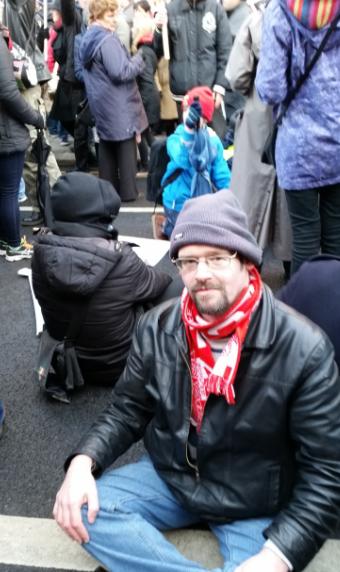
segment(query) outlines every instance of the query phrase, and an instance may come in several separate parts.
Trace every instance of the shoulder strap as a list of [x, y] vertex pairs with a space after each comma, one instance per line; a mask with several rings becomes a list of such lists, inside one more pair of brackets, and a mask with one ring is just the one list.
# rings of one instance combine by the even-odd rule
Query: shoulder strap
[[164, 188], [176, 180], [180, 175], [183, 171], [183, 169], [181, 168], [177, 168], [173, 173], [168, 176], [162, 184], [157, 194], [154, 205], [154, 209], [153, 214], [155, 214], [156, 208], [158, 204], [161, 204], [161, 199]]
[[297, 94], [306, 80], [319, 58], [324, 49], [329, 38], [332, 33], [335, 29], [340, 18], [340, 11], [331, 23], [324, 36], [317, 50], [307, 65], [305, 70], [298, 80], [294, 88], [289, 92], [283, 109], [278, 116], [275, 122], [278, 126], [279, 125], [288, 108], [290, 104]]

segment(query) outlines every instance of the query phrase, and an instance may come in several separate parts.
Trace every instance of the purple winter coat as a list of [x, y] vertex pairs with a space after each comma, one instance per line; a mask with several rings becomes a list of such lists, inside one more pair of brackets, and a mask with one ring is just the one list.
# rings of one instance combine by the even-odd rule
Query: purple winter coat
[[[340, 23], [338, 23], [317, 63], [296, 97], [289, 106], [278, 132], [276, 151], [277, 174], [280, 186], [286, 190], [302, 190], [340, 183], [340, 170], [339, 166], [340, 146]], [[271, 0], [265, 12], [261, 49], [255, 84], [261, 100], [273, 106], [276, 113], [280, 104], [285, 101], [288, 92], [305, 70], [306, 65], [319, 45], [327, 29], [312, 30], [305, 27], [290, 13], [285, 0]]]
[[80, 47], [80, 58], [83, 68], [83, 75], [90, 108], [95, 120], [97, 131], [100, 139], [108, 141], [122, 141], [133, 138], [136, 133], [140, 133], [146, 129], [148, 123], [135, 78], [142, 70], [144, 66], [142, 57], [138, 54], [131, 58], [116, 34], [99, 25], [94, 24], [89, 27], [82, 39]]

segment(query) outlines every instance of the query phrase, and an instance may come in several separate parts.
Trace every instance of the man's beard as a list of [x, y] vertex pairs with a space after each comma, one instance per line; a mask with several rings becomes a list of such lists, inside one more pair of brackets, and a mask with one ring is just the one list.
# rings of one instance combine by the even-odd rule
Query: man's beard
[[219, 289], [213, 289], [220, 294], [217, 299], [211, 301], [202, 299], [199, 300], [197, 295], [195, 291], [190, 293], [191, 296], [198, 311], [201, 315], [220, 316], [225, 314], [230, 308], [230, 304], [228, 300], [224, 291]]

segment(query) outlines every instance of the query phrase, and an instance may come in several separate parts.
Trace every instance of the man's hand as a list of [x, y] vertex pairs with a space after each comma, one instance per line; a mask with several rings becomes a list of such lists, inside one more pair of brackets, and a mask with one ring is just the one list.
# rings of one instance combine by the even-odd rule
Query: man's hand
[[57, 495], [53, 511], [53, 515], [59, 526], [74, 540], [80, 543], [89, 542], [89, 535], [82, 521], [81, 514], [81, 508], [83, 504], [88, 503], [88, 522], [92, 524], [95, 520], [99, 509], [98, 497], [96, 484], [91, 472], [92, 459], [85, 455], [78, 455], [72, 460], [63, 483]]
[[259, 553], [243, 562], [241, 565], [236, 568], [235, 572], [288, 572], [289, 569], [286, 563], [273, 552], [267, 548], [263, 548]]
[[221, 105], [222, 101], [224, 100], [224, 96], [217, 92], [214, 92], [215, 109], [218, 109]]

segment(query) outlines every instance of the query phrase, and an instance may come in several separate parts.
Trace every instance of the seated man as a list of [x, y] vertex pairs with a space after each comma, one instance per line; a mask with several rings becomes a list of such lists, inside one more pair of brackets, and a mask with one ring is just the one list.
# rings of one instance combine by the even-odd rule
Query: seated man
[[[158, 532], [204, 521], [218, 538], [224, 562], [223, 572], [282, 572], [303, 570], [335, 528], [340, 508], [340, 384], [332, 346], [322, 331], [279, 302], [262, 282], [257, 269], [261, 261], [262, 252], [248, 229], [245, 215], [230, 190], [186, 201], [171, 238], [170, 252], [186, 287], [178, 303], [166, 303], [145, 314], [137, 326], [126, 367], [114, 390], [110, 403], [66, 463], [67, 475], [55, 501], [54, 516], [61, 527], [112, 572], [129, 571], [202, 572], [202, 566], [185, 558]], [[148, 455], [139, 462], [103, 473], [131, 444], [144, 436]]]
[[318, 255], [303, 263], [299, 270], [294, 274], [287, 284], [276, 293], [276, 297], [307, 317], [314, 322], [324, 330], [334, 345], [335, 353], [335, 359], [339, 368], [340, 362], [340, 290], [339, 286], [340, 274], [340, 258], [336, 256], [326, 255]]
[[[119, 211], [121, 200], [110, 183], [88, 174], [73, 172], [59, 178], [51, 195], [53, 222], [50, 233], [39, 236], [34, 248], [32, 263], [33, 287], [44, 317], [46, 329], [42, 336], [37, 370], [41, 382], [46, 383], [46, 389], [53, 398], [68, 402], [70, 389], [85, 382], [114, 384], [124, 368], [136, 320], [142, 305], [160, 296], [171, 281], [170, 276], [147, 266], [133, 251], [129, 245], [119, 241], [113, 222]], [[49, 361], [53, 367], [55, 373], [49, 373]]]

